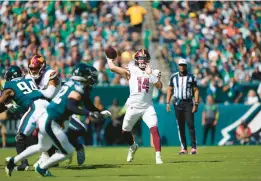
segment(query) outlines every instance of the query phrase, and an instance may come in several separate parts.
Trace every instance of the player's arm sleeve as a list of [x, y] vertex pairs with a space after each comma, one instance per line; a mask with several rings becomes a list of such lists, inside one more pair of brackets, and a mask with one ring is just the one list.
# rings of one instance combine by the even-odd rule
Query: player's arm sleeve
[[68, 109], [74, 113], [74, 114], [83, 115], [89, 115], [90, 112], [84, 108], [82, 109], [79, 108], [80, 101], [78, 101], [72, 98], [68, 98], [67, 103], [67, 109]]
[[50, 99], [53, 97], [56, 91], [56, 87], [53, 85], [49, 85], [46, 89], [42, 90], [39, 91], [43, 94], [43, 95], [45, 98]]
[[89, 111], [96, 112], [100, 112], [100, 110], [99, 109], [95, 107], [90, 98], [91, 97], [88, 97], [84, 99], [84, 104], [85, 108], [89, 110]]

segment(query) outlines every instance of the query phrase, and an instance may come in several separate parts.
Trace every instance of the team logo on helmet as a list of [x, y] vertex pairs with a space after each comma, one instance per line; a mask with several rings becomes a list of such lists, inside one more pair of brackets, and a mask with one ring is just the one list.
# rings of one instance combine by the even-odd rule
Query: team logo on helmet
[[39, 55], [35, 55], [29, 60], [28, 65], [28, 71], [32, 78], [37, 79], [41, 77], [41, 76], [44, 72], [46, 64], [44, 57], [43, 57]]
[[135, 63], [140, 69], [144, 70], [149, 62], [150, 60], [150, 55], [147, 50], [143, 49], [141, 49], [137, 51], [134, 56], [135, 62]]

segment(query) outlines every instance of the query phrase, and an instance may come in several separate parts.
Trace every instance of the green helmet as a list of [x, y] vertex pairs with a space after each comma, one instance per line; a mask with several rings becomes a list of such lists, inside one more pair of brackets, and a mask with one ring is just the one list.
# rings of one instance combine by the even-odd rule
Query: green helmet
[[78, 63], [74, 68], [72, 72], [72, 76], [71, 79], [76, 81], [85, 82], [89, 85], [92, 86], [98, 83], [98, 72], [95, 68], [84, 63]]
[[14, 65], [13, 65], [11, 66], [7, 69], [7, 70], [5, 74], [6, 81], [11, 81], [11, 80], [19, 77], [23, 77], [23, 75], [22, 71], [18, 66]]

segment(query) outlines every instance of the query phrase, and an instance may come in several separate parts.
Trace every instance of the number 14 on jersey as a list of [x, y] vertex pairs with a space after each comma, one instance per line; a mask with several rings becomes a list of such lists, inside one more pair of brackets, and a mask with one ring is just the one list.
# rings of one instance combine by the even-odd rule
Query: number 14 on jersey
[[149, 89], [149, 78], [144, 78], [143, 80], [143, 77], [137, 77], [138, 83], [138, 92], [145, 92], [141, 90], [145, 90], [146, 93], [148, 93]]

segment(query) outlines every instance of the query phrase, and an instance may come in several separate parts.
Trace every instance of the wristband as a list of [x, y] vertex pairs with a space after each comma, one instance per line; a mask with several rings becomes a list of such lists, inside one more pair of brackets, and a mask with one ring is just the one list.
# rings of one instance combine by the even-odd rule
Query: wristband
[[149, 77], [150, 82], [152, 82], [154, 84], [158, 82], [158, 77], [153, 74], [150, 74]]
[[167, 105], [171, 103], [166, 103]]
[[198, 106], [199, 103], [197, 102], [193, 103]]
[[113, 59], [111, 59], [106, 56], [107, 62], [108, 63], [112, 63], [113, 61]]

